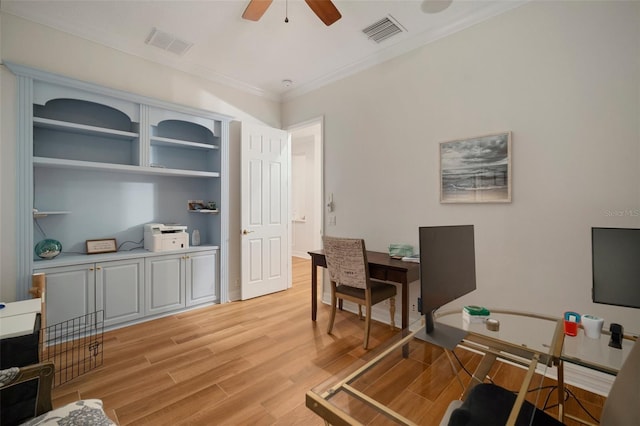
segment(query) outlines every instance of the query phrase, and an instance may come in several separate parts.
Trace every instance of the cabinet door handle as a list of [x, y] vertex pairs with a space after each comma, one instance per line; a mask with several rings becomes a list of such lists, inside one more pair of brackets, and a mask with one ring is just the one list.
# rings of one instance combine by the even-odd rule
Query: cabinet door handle
[[94, 271], [94, 269], [95, 268], [91, 267], [90, 266], [89, 271]]
[[95, 269], [100, 270], [102, 269], [101, 266], [96, 266], [98, 267]]

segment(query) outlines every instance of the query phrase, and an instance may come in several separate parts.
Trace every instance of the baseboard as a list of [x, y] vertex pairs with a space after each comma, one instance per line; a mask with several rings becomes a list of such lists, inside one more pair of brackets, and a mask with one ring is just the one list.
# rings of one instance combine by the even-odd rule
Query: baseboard
[[292, 256], [301, 258], [306, 259], [311, 259], [311, 256], [307, 253], [309, 252], [302, 251], [298, 251], [292, 250]]
[[[614, 376], [577, 365], [565, 362], [564, 365], [564, 379], [566, 384], [569, 384], [596, 394], [606, 397], [608, 394], [615, 379], [615, 376]], [[546, 375], [557, 380], [557, 368], [549, 369]]]

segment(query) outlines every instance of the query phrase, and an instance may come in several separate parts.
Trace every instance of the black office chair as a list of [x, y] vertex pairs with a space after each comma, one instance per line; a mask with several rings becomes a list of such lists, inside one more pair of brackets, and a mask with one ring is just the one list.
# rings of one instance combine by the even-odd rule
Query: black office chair
[[[450, 416], [445, 415], [442, 424], [453, 426], [505, 426], [516, 398], [514, 393], [494, 384], [482, 383], [473, 388], [463, 403], [457, 408], [450, 412]], [[619, 426], [640, 425], [640, 345], [636, 342], [615, 379], [604, 405], [600, 422], [601, 426]], [[546, 426], [563, 425], [558, 420], [539, 409], [525, 400], [515, 424], [518, 426], [523, 425]]]

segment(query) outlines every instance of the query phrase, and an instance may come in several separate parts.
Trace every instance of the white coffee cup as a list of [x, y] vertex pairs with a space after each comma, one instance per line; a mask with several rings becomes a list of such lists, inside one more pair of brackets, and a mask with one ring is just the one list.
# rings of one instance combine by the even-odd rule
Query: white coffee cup
[[592, 315], [586, 314], [581, 316], [581, 321], [586, 337], [596, 339], [600, 338], [601, 333], [604, 322], [604, 319]]

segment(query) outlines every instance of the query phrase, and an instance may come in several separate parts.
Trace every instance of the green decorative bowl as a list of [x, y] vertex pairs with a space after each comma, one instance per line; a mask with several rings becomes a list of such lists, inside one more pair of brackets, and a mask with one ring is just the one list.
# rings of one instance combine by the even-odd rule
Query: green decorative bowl
[[36, 244], [35, 249], [35, 254], [39, 257], [43, 259], [52, 259], [59, 255], [62, 250], [62, 246], [60, 242], [56, 240], [52, 239], [44, 239]]

